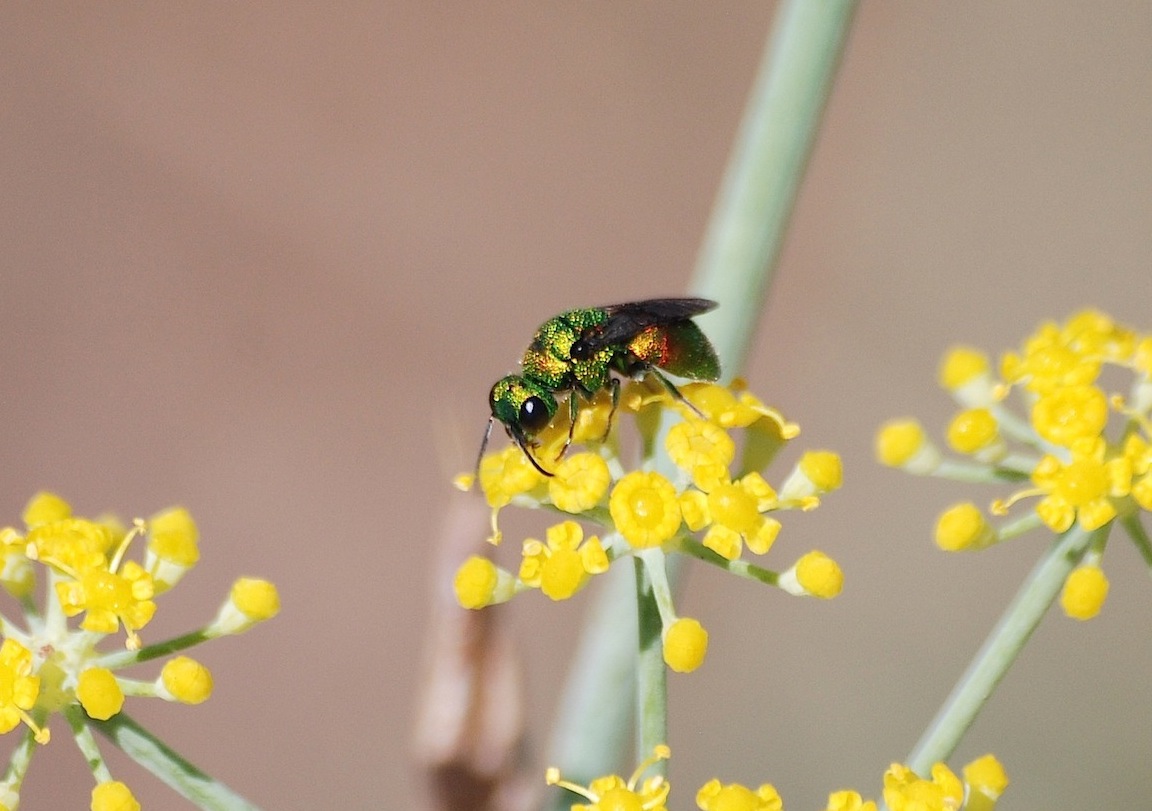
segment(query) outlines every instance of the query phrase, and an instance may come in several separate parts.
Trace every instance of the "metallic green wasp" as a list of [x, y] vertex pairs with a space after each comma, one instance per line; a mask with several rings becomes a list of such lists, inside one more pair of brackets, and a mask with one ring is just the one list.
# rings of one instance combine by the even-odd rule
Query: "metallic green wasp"
[[489, 397], [491, 414], [480, 452], [482, 458], [495, 420], [501, 422], [511, 440], [515, 442], [540, 473], [551, 477], [530, 452], [538, 444], [534, 436], [547, 426], [558, 410], [556, 394], [569, 393], [570, 426], [568, 438], [560, 457], [570, 445], [581, 399], [589, 402], [598, 392], [610, 387], [614, 414], [621, 384], [614, 374], [637, 379], [649, 374], [657, 378], [674, 397], [684, 400], [677, 388], [660, 370], [688, 379], [712, 381], [720, 377], [719, 361], [711, 344], [691, 318], [714, 308], [716, 303], [705, 299], [672, 298], [566, 311], [540, 325], [521, 361], [522, 374], [503, 377], [492, 387]]

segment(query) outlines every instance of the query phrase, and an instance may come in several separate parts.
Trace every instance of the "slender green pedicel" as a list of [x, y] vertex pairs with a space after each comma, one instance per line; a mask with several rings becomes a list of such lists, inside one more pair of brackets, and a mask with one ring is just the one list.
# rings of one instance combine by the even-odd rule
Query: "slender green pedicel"
[[503, 424], [507, 433], [542, 474], [550, 476], [529, 450], [537, 445], [533, 437], [553, 419], [558, 407], [556, 393], [568, 393], [572, 425], [576, 421], [580, 399], [589, 400], [604, 389], [611, 389], [614, 406], [620, 389], [617, 375], [636, 379], [652, 374], [677, 398], [683, 399], [673, 383], [660, 370], [689, 379], [711, 381], [719, 378], [720, 364], [711, 343], [691, 318], [714, 308], [716, 303], [705, 299], [677, 298], [649, 300], [603, 307], [569, 310], [547, 321], [538, 328], [521, 361], [522, 374], [505, 376], [493, 386], [489, 396], [491, 415], [480, 452], [482, 458], [494, 420]]

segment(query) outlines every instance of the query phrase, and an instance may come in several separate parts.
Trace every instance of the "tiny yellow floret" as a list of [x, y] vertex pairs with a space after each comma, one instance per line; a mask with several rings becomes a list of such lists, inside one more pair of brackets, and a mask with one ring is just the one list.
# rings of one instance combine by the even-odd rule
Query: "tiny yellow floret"
[[1032, 407], [1031, 422], [1040, 436], [1053, 443], [1065, 447], [1071, 447], [1076, 440], [1098, 437], [1107, 423], [1109, 410], [1106, 396], [1098, 387], [1090, 385], [1060, 387], [1041, 396]]
[[180, 703], [191, 705], [202, 703], [210, 697], [214, 686], [210, 671], [202, 664], [186, 656], [177, 656], [165, 663], [160, 676], [159, 681], [170, 696]]
[[1096, 616], [1100, 611], [1106, 599], [1109, 588], [1108, 579], [1098, 565], [1088, 564], [1076, 568], [1066, 579], [1061, 597], [1061, 605], [1067, 616], [1080, 620], [1087, 620]]
[[841, 591], [843, 586], [843, 572], [834, 560], [818, 550], [812, 550], [795, 563], [795, 576], [802, 588], [810, 595], [823, 599], [835, 598]]
[[1000, 438], [998, 423], [989, 410], [984, 408], [960, 411], [950, 423], [947, 433], [947, 441], [952, 448], [961, 453], [974, 454], [996, 444]]
[[891, 420], [880, 427], [875, 440], [875, 453], [878, 461], [887, 466], [900, 468], [912, 473], [922, 475], [930, 472], [938, 467], [940, 460], [939, 450], [928, 441], [923, 428], [918, 421], [911, 419]]
[[87, 715], [97, 720], [107, 720], [120, 712], [126, 699], [122, 690], [111, 670], [96, 667], [82, 671], [77, 682], [76, 695]]
[[977, 349], [965, 346], [956, 346], [951, 348], [945, 353], [938, 371], [938, 380], [941, 387], [951, 391], [959, 389], [988, 374], [990, 369], [990, 362], [986, 354]]
[[858, 792], [850, 790], [842, 790], [830, 793], [825, 811], [877, 811], [876, 802], [871, 800], [865, 801]]
[[198, 542], [199, 538], [198, 527], [187, 510], [182, 507], [173, 507], [152, 516], [147, 525], [150, 537], [149, 550], [163, 559], [189, 568], [199, 560]]
[[497, 567], [490, 560], [473, 554], [458, 568], [454, 581], [454, 588], [458, 604], [467, 609], [480, 609], [492, 603], [498, 581]]
[[763, 784], [755, 791], [743, 785], [734, 783], [722, 785], [718, 779], [713, 779], [700, 788], [696, 796], [697, 807], [703, 811], [782, 811], [783, 807], [782, 799], [775, 788], [770, 784]]
[[254, 621], [264, 621], [272, 618], [278, 614], [280, 609], [280, 604], [278, 592], [274, 584], [266, 580], [254, 578], [239, 578], [234, 584], [231, 591], [231, 598], [241, 612]]
[[124, 783], [117, 781], [109, 781], [98, 784], [92, 791], [90, 807], [91, 811], [140, 811], [141, 806]]
[[692, 618], [679, 618], [664, 632], [663, 647], [663, 657], [667, 665], [676, 672], [687, 673], [696, 670], [703, 662], [706, 656], [708, 643], [708, 633], [698, 621]]
[[842, 462], [839, 455], [835, 452], [822, 450], [804, 452], [798, 465], [818, 493], [828, 493], [841, 487], [843, 480]]
[[69, 504], [61, 497], [51, 492], [42, 491], [37, 493], [29, 500], [22, 515], [22, 519], [27, 527], [31, 528], [72, 517], [72, 510]]
[[40, 678], [32, 674], [32, 653], [13, 638], [6, 638], [0, 646], [0, 734], [7, 733], [13, 729], [23, 720], [33, 731], [37, 730], [28, 713], [35, 704], [40, 691]]
[[941, 515], [937, 523], [935, 533], [935, 541], [938, 547], [945, 551], [977, 550], [986, 548], [997, 541], [996, 531], [988, 524], [979, 508], [970, 502], [953, 505]]
[[564, 512], [577, 513], [583, 512], [599, 504], [608, 490], [611, 478], [607, 463], [599, 455], [589, 452], [573, 454], [556, 466], [553, 477], [548, 481], [549, 497], [553, 505]]
[[962, 771], [965, 782], [971, 790], [979, 792], [992, 800], [998, 799], [1009, 784], [1009, 780], [1003, 766], [993, 754], [987, 754], [972, 761], [963, 767]]
[[649, 548], [659, 546], [674, 536], [683, 522], [675, 488], [667, 479], [658, 473], [643, 471], [634, 471], [625, 475], [612, 490], [609, 502], [610, 513], [617, 530], [635, 548]]

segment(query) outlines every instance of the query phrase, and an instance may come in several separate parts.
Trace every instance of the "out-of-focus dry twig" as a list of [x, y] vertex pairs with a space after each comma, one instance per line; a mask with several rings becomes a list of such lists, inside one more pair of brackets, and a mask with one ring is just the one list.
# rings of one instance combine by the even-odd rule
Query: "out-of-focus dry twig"
[[471, 554], [483, 553], [488, 525], [488, 510], [475, 499], [456, 499], [444, 518], [440, 533], [432, 593], [433, 606], [425, 659], [426, 674], [414, 734], [415, 763], [425, 772], [431, 789], [431, 807], [439, 811], [526, 811], [536, 798], [535, 780], [529, 780], [522, 771], [524, 743], [523, 693], [520, 662], [513, 640], [503, 627], [501, 606], [493, 606], [480, 611], [467, 611], [457, 604], [452, 589], [454, 571]]

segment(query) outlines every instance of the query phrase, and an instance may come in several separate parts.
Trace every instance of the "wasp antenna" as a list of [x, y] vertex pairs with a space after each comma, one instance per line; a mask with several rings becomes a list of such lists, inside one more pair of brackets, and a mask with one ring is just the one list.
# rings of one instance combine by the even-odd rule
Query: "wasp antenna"
[[480, 476], [480, 469], [482, 460], [490, 437], [491, 431], [493, 425], [494, 417], [490, 417], [485, 431], [477, 458], [475, 468], [475, 481], [479, 484]]

